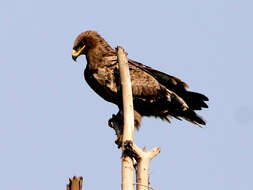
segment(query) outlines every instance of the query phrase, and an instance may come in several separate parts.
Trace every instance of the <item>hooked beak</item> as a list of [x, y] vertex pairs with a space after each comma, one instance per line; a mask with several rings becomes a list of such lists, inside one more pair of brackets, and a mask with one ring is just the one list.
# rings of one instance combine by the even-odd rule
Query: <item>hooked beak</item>
[[77, 59], [79, 55], [81, 55], [85, 47], [85, 44], [83, 47], [78, 50], [73, 49], [72, 54], [72, 58], [75, 62], [76, 60]]
[[78, 56], [76, 56], [72, 54], [72, 58], [75, 62]]

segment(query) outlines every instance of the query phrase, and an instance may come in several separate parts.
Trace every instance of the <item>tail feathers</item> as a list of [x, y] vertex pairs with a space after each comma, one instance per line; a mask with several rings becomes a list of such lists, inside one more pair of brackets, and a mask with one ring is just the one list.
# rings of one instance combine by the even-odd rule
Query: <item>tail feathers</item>
[[171, 106], [172, 107], [179, 108], [181, 110], [187, 110], [189, 107], [186, 101], [175, 93], [174, 92], [167, 89], [166, 88], [167, 95], [167, 99]]
[[181, 117], [182, 117], [186, 120], [201, 127], [200, 125], [206, 125], [206, 121], [200, 116], [197, 114], [192, 110], [189, 109], [183, 112]]
[[194, 92], [188, 91], [186, 91], [188, 92], [184, 94], [182, 98], [183, 98], [189, 107], [190, 109], [195, 110], [201, 110], [203, 108], [208, 108], [208, 105], [204, 102], [209, 100], [208, 99], [208, 98], [202, 94]]
[[200, 126], [198, 127], [202, 127], [202, 125], [206, 125], [206, 121], [200, 116], [197, 114], [192, 110], [188, 109], [189, 110], [184, 111], [179, 114], [170, 114], [166, 116], [159, 116], [162, 120], [166, 120], [169, 124], [170, 122], [170, 120], [168, 120], [172, 117], [175, 118], [179, 120], [183, 120], [180, 118], [182, 118], [194, 124]]
[[170, 120], [172, 117], [177, 119], [181, 121], [183, 119], [184, 119], [194, 124], [200, 126], [198, 127], [202, 127], [202, 125], [206, 125], [206, 121], [200, 116], [197, 114], [192, 110], [188, 109], [188, 110], [181, 112], [181, 114], [168, 114], [167, 116], [163, 115], [164, 116], [159, 116], [161, 119], [167, 121], [169, 123], [171, 123]]
[[190, 92], [186, 91], [186, 93], [184, 97], [181, 96], [181, 97], [172, 91], [166, 89], [167, 99], [169, 104], [167, 110], [160, 113], [159, 117], [163, 120], [165, 120], [169, 122], [169, 117], [173, 117], [180, 120], [182, 118], [188, 121], [201, 127], [201, 125], [205, 125], [206, 123], [204, 119], [200, 116], [196, 114], [194, 110], [199, 110], [204, 107], [208, 107], [206, 103], [203, 101], [207, 101], [208, 99], [207, 97], [201, 94], [193, 92]]

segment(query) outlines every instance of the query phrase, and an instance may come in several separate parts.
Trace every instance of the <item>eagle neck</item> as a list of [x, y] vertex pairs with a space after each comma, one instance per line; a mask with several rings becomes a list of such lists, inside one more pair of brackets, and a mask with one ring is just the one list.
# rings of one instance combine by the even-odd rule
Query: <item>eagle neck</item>
[[108, 45], [109, 46], [98, 46], [95, 48], [91, 49], [87, 52], [86, 57], [88, 65], [87, 64], [88, 69], [97, 69], [99, 67], [104, 66], [104, 57], [109, 56], [116, 55], [115, 50]]

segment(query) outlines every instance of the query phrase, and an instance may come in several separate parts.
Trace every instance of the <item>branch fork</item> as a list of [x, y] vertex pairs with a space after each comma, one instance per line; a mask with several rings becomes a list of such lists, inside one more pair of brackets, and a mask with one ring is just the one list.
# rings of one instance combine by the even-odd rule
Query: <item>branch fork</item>
[[149, 173], [150, 161], [161, 152], [159, 147], [156, 147], [147, 152], [146, 152], [145, 148], [143, 149], [140, 148], [131, 141], [125, 141], [124, 144], [125, 150], [127, 154], [135, 159], [137, 163], [135, 167], [136, 171], [136, 178], [137, 190], [148, 190], [149, 188]]

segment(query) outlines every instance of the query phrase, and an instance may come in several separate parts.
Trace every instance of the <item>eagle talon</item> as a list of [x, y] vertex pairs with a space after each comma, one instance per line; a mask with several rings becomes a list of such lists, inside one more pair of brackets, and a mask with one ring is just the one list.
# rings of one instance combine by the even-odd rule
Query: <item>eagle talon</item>
[[111, 128], [113, 128], [113, 118], [112, 118], [108, 120], [108, 126]]
[[115, 140], [115, 144], [119, 147], [117, 148], [120, 149], [122, 145], [123, 139], [123, 135], [119, 135]]

